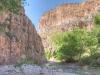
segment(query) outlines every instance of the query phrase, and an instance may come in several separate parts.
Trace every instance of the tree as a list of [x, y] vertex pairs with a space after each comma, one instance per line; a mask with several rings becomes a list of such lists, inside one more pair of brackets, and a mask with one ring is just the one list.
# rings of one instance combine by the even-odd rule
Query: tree
[[16, 15], [22, 7], [23, 6], [26, 4], [26, 0], [0, 0], [0, 9], [1, 11], [4, 10], [12, 12], [14, 12]]
[[79, 59], [81, 59], [84, 53], [88, 53], [88, 54], [92, 55], [99, 50], [97, 50], [97, 48], [98, 42], [99, 44], [100, 37], [98, 33], [100, 32], [99, 29], [99, 27], [95, 28], [95, 27], [90, 31], [89, 31], [85, 28], [82, 29], [78, 27], [75, 27], [74, 30], [69, 31], [59, 34], [55, 35], [51, 38], [52, 42], [56, 45], [55, 48], [56, 48], [54, 53], [54, 57], [58, 59], [59, 60], [63, 60], [68, 61], [72, 60], [70, 61], [74, 60], [74, 56], [75, 57]]

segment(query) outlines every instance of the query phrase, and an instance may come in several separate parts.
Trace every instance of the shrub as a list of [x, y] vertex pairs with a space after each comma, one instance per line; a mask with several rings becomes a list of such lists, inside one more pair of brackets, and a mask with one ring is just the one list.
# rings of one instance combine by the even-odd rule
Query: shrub
[[89, 56], [91, 57], [90, 58], [94, 59], [92, 60], [97, 60], [100, 56], [100, 52], [94, 52], [94, 54]]
[[13, 34], [9, 31], [10, 32], [5, 32], [6, 35], [10, 38], [14, 37], [13, 36]]
[[18, 37], [10, 31], [9, 32], [5, 32], [6, 35], [11, 39], [13, 36], [15, 39], [17, 43], [18, 41]]
[[74, 61], [74, 58], [76, 55], [77, 57], [79, 52], [76, 48], [75, 50], [75, 47], [73, 47], [70, 45], [63, 44], [56, 49], [58, 50], [55, 50], [54, 55], [54, 57], [58, 60], [65, 61], [69, 61], [67, 62], [71, 61]]
[[90, 64], [92, 65], [90, 66], [99, 67], [100, 67], [100, 62], [99, 62], [95, 60], [93, 60]]
[[79, 66], [80, 65], [89, 65], [91, 63], [91, 59], [87, 56], [86, 56], [82, 58], [78, 61]]
[[100, 53], [98, 52], [96, 53], [95, 53], [92, 55], [82, 57], [79, 61], [78, 64], [82, 65], [86, 65], [87, 64], [92, 66], [96, 66], [98, 64], [97, 60], [100, 56]]
[[100, 25], [100, 13], [96, 14], [94, 17], [94, 21], [96, 25]]
[[11, 29], [11, 24], [8, 24], [7, 27], [10, 31]]
[[20, 67], [24, 64], [31, 64], [31, 66], [34, 62], [34, 61], [33, 57], [28, 57], [24, 59], [20, 62], [16, 62], [14, 66], [15, 67]]
[[10, 21], [12, 19], [8, 17], [4, 20], [6, 21]]
[[52, 55], [51, 54], [49, 50], [45, 50], [45, 55], [48, 60], [50, 59]]
[[24, 59], [23, 58], [23, 62], [28, 63], [30, 64], [34, 62], [34, 58], [32, 57], [28, 57]]
[[4, 30], [0, 25], [0, 33], [4, 32]]

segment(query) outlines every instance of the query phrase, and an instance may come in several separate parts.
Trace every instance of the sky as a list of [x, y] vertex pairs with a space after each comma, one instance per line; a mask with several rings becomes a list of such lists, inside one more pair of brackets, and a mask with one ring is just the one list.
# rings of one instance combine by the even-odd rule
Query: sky
[[25, 8], [25, 12], [26, 14], [35, 26], [35, 27], [38, 32], [38, 22], [41, 16], [44, 12], [54, 8], [58, 5], [64, 3], [74, 3], [81, 2], [84, 0], [27, 0], [27, 3], [30, 5], [23, 7]]

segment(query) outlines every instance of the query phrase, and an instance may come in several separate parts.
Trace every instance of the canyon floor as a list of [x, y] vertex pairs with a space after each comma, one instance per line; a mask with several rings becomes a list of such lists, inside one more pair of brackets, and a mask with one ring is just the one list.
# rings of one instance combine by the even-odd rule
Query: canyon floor
[[20, 67], [14, 67], [14, 65], [9, 65], [1, 66], [0, 69], [0, 75], [78, 75], [76, 74], [70, 73], [66, 73], [59, 69], [60, 70], [51, 69], [47, 67], [43, 67], [35, 65], [27, 65], [25, 64]]
[[98, 67], [91, 67], [88, 65], [83, 66], [79, 66], [74, 63], [69, 63], [55, 62], [49, 61], [48, 63], [44, 63], [40, 65], [41, 64], [36, 65], [36, 64], [31, 65], [27, 64], [23, 64], [23, 65], [19, 67], [14, 65], [1, 65], [0, 68], [0, 75], [100, 75], [100, 67], [96, 68]]

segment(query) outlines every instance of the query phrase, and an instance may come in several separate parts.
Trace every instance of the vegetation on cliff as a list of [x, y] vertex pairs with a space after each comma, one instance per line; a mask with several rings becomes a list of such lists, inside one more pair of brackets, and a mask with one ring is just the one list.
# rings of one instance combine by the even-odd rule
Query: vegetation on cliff
[[45, 55], [48, 60], [52, 57], [50, 50], [45, 50]]
[[1, 0], [0, 3], [0, 10], [4, 10], [16, 13], [17, 14], [21, 8], [23, 4], [24, 6], [26, 4], [26, 0]]

